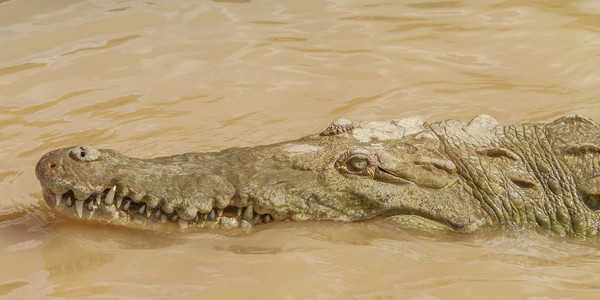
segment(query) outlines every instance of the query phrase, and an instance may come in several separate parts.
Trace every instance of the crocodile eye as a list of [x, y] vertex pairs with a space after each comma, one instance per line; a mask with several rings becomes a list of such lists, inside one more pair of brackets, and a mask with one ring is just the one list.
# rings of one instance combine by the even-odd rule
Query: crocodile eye
[[350, 170], [359, 171], [363, 170], [367, 168], [369, 164], [368, 161], [368, 159], [361, 157], [354, 157], [350, 159], [348, 163], [348, 166]]
[[340, 173], [345, 175], [372, 176], [377, 165], [376, 160], [371, 153], [364, 149], [351, 149], [341, 155], [335, 163], [335, 167]]
[[97, 150], [88, 146], [80, 146], [73, 148], [70, 152], [70, 156], [76, 160], [81, 161], [93, 161], [98, 160], [100, 156], [100, 152]]

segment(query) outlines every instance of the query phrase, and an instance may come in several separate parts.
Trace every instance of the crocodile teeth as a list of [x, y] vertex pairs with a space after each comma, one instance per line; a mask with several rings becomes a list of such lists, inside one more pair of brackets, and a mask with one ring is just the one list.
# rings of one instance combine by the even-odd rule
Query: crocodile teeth
[[125, 204], [123, 206], [123, 210], [126, 211], [128, 210], [131, 202], [127, 200], [126, 200]]
[[100, 205], [101, 201], [101, 195], [100, 193], [95, 195], [95, 199], [96, 205]]
[[162, 218], [161, 217], [161, 213], [160, 209], [156, 209], [158, 210], [154, 213], [153, 217], [156, 219]]
[[116, 186], [113, 186], [109, 191], [104, 199], [104, 203], [108, 205], [109, 205], [113, 204], [114, 200], [114, 198], [116, 190]]
[[251, 221], [253, 218], [253, 206], [251, 202], [246, 209], [243, 216], [243, 219], [247, 221]]
[[264, 218], [263, 223], [267, 223], [271, 221], [271, 217], [270, 215], [266, 215]]
[[72, 199], [69, 197], [67, 197], [66, 201], [66, 205], [69, 207], [71, 207], [73, 204]]
[[84, 202], [81, 200], [75, 200], [75, 205], [78, 216], [81, 218], [83, 214], [83, 206]]
[[179, 227], [182, 229], [184, 229], [188, 227], [189, 226], [189, 222], [183, 219], [179, 218], [178, 221]]
[[208, 221], [214, 221], [216, 219], [216, 215], [214, 210], [215, 209], [211, 210], [207, 217]]
[[167, 221], [167, 215], [163, 214], [161, 214], [160, 216], [160, 220], [163, 224], [164, 223]]
[[143, 215], [145, 211], [146, 206], [144, 205], [142, 205], [138, 211], [138, 214]]
[[123, 197], [117, 196], [116, 203], [117, 208], [119, 208], [120, 207], [122, 203]]
[[55, 197], [54, 206], [57, 207], [60, 205], [62, 198], [62, 194], [55, 194]]
[[174, 222], [178, 220], [178, 215], [174, 214], [176, 215], [173, 215], [170, 219], [170, 221]]
[[86, 205], [88, 206], [86, 206], [89, 211], [92, 211], [94, 208], [94, 203], [95, 202], [91, 201]]
[[220, 209], [220, 207], [217, 211], [217, 215], [220, 217], [223, 215], [224, 209]]
[[149, 207], [146, 211], [146, 217], [149, 218], [151, 216], [152, 212], [150, 208]]

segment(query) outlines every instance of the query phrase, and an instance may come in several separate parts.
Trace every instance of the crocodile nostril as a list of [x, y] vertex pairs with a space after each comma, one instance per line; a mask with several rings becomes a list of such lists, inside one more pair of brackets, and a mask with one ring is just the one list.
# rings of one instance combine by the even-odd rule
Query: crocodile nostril
[[87, 146], [80, 146], [73, 148], [70, 151], [70, 157], [78, 161], [82, 161], [86, 162], [98, 160], [100, 157], [100, 152], [97, 150]]
[[54, 168], [56, 167], [56, 164], [54, 163], [52, 163], [48, 166], [53, 169]]

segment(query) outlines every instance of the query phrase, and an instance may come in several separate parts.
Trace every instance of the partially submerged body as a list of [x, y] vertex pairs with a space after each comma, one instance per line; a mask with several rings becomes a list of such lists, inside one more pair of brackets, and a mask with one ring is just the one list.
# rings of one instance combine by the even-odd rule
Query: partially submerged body
[[234, 148], [208, 153], [191, 153], [151, 159], [130, 158], [112, 150], [98, 150], [83, 146], [55, 150], [44, 155], [37, 164], [36, 173], [41, 183], [45, 201], [58, 212], [75, 218], [150, 229], [176, 222], [181, 228], [248, 228], [263, 223], [282, 220], [325, 220], [356, 221], [385, 218], [401, 226], [437, 231], [472, 232], [481, 228], [515, 225], [544, 228], [566, 236], [596, 236], [600, 228], [600, 127], [590, 120], [579, 116], [562, 117], [549, 124], [500, 125], [491, 117], [482, 115], [468, 122], [450, 120], [427, 124], [419, 117], [380, 122], [355, 123], [344, 119], [335, 122], [320, 134], [280, 143], [246, 148]]

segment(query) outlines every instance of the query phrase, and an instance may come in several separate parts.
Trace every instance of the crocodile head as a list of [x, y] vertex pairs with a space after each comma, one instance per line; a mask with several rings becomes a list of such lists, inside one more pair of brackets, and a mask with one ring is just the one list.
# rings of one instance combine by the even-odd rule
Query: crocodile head
[[55, 150], [43, 155], [36, 167], [36, 174], [41, 183], [45, 202], [57, 212], [77, 219], [105, 222], [133, 227], [154, 228], [176, 223], [183, 228], [218, 228], [225, 229], [246, 228], [273, 221], [329, 220], [356, 221], [378, 218], [386, 218], [404, 226], [438, 230], [471, 231], [482, 225], [483, 219], [472, 199], [459, 182], [455, 164], [444, 155], [438, 138], [426, 128], [420, 117], [384, 122], [354, 123], [347, 120], [338, 120], [321, 133], [282, 143], [245, 148], [231, 148], [219, 152], [193, 153], [149, 159], [131, 158], [116, 151], [80, 146]]

